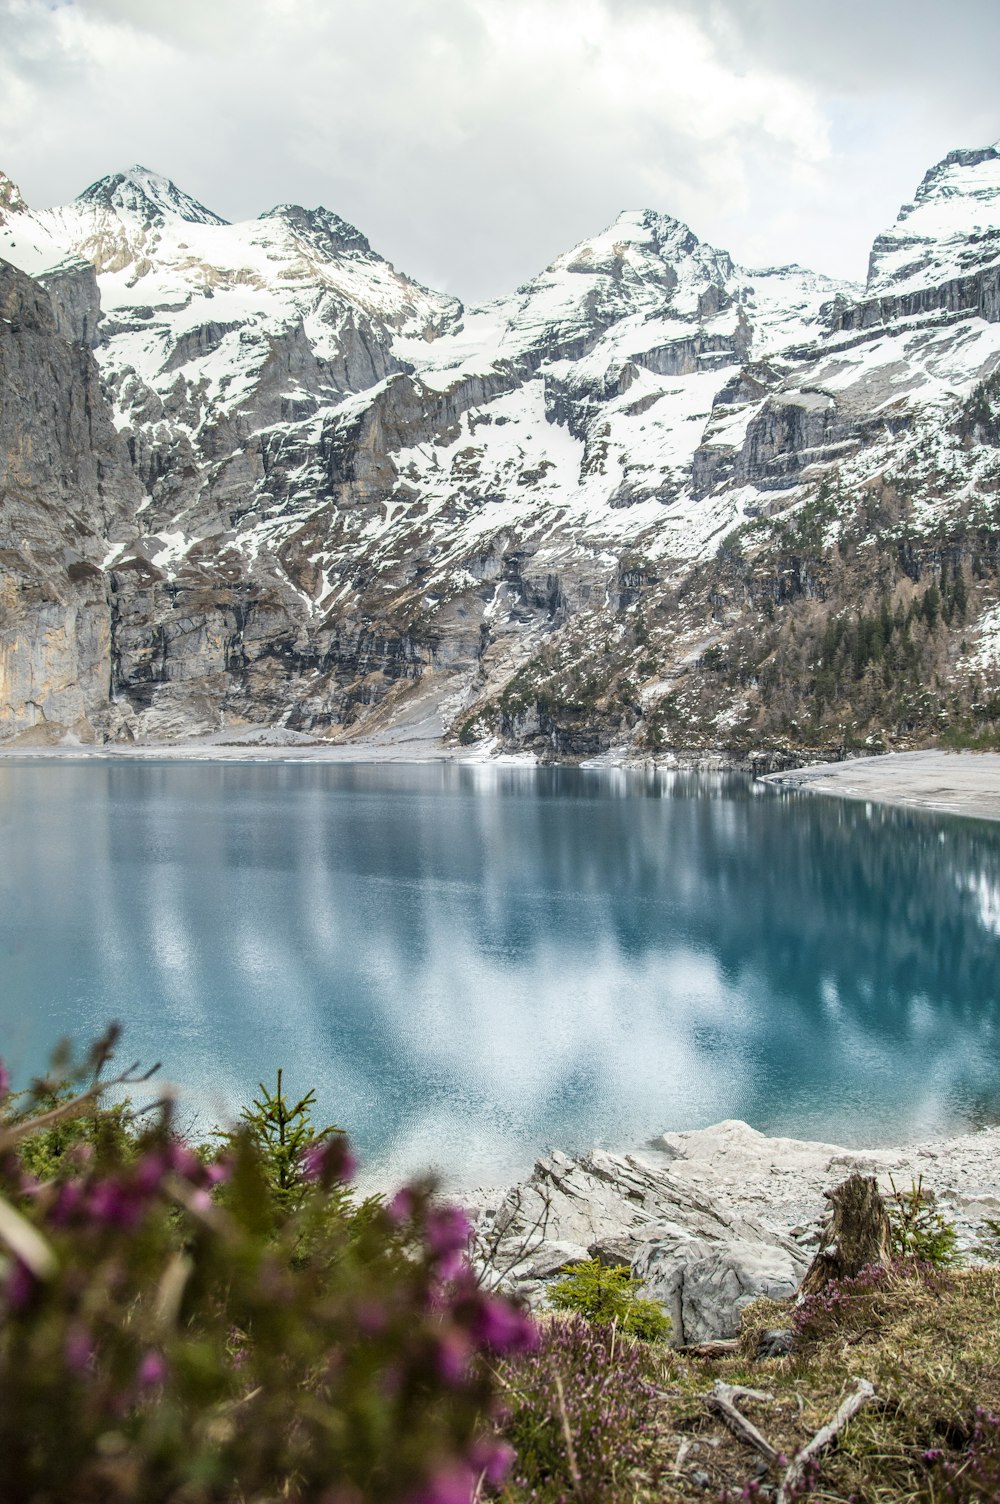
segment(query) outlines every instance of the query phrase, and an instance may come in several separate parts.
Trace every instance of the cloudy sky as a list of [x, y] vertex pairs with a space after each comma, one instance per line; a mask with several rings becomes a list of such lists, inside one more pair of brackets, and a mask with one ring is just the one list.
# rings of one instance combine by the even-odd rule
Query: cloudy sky
[[66, 201], [97, 177], [136, 161], [154, 168], [228, 218], [251, 217], [281, 201], [326, 205], [358, 225], [388, 258], [420, 279], [469, 299], [507, 290], [628, 207], [663, 208], [749, 264], [794, 260], [846, 277], [863, 278], [871, 239], [912, 193], [927, 167], [957, 145], [983, 145], [1000, 137], [1000, 4], [992, 0], [565, 0], [0, 0], [0, 162], [35, 207]]

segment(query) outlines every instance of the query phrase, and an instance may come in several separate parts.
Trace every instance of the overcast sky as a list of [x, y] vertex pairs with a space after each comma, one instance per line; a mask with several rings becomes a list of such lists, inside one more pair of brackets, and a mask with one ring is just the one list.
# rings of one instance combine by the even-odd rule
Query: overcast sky
[[568, 0], [0, 0], [0, 163], [35, 207], [67, 201], [97, 177], [136, 161], [155, 168], [227, 218], [249, 218], [281, 201], [326, 205], [357, 225], [397, 267], [466, 299], [507, 291], [626, 208], [654, 207], [674, 214], [748, 265], [794, 260], [840, 276], [863, 280], [871, 240], [912, 194], [926, 168], [955, 146], [985, 144], [1000, 138], [1000, 0]]

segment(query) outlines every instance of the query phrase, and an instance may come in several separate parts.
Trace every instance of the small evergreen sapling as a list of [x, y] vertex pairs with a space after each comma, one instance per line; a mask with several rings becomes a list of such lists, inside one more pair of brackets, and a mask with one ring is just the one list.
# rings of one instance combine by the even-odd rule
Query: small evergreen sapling
[[898, 1189], [890, 1176], [892, 1203], [890, 1210], [891, 1238], [893, 1251], [898, 1257], [915, 1259], [939, 1267], [948, 1267], [959, 1262], [956, 1228], [938, 1210], [933, 1192], [924, 1188], [922, 1177], [912, 1182], [909, 1189]]
[[646, 1341], [657, 1342], [665, 1340], [670, 1330], [670, 1320], [656, 1301], [640, 1296], [641, 1282], [634, 1277], [627, 1265], [605, 1266], [596, 1258], [564, 1269], [562, 1278], [550, 1290], [550, 1299], [554, 1309], [573, 1312], [594, 1323], [605, 1324], [615, 1323], [618, 1330]]
[[975, 1251], [980, 1258], [992, 1263], [1000, 1263], [1000, 1219], [985, 1218], [980, 1226], [980, 1237]]
[[217, 1133], [230, 1147], [241, 1137], [247, 1137], [255, 1148], [274, 1208], [281, 1215], [291, 1214], [301, 1206], [310, 1178], [310, 1165], [317, 1150], [336, 1136], [346, 1148], [346, 1137], [341, 1129], [331, 1124], [317, 1131], [312, 1120], [312, 1108], [315, 1103], [315, 1091], [311, 1090], [293, 1104], [286, 1098], [283, 1088], [283, 1069], [278, 1068], [275, 1092], [270, 1092], [263, 1082], [259, 1083], [260, 1098], [253, 1098], [252, 1105], [241, 1110], [238, 1130]]

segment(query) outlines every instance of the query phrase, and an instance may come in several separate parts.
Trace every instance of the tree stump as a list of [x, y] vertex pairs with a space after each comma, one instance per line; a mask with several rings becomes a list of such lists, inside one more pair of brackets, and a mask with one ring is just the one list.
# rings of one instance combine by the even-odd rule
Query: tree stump
[[820, 1246], [799, 1287], [798, 1299], [820, 1292], [829, 1281], [856, 1277], [867, 1265], [889, 1266], [892, 1260], [889, 1216], [875, 1178], [853, 1174], [842, 1184], [824, 1193], [833, 1208], [823, 1233]]

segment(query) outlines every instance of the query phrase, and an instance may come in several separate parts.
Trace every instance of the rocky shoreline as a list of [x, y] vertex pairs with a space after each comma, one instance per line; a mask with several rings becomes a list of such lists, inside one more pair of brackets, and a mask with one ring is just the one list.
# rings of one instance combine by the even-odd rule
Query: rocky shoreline
[[[724, 751], [674, 751], [653, 757], [622, 747], [566, 766], [640, 772], [745, 773], [774, 788], [819, 793], [979, 819], [1000, 819], [1000, 753], [929, 750], [870, 756], [788, 767], [790, 754], [762, 750], [737, 757]], [[539, 766], [539, 759], [531, 752], [505, 752], [496, 744], [469, 749], [448, 743], [424, 729], [405, 728], [347, 742], [328, 742], [276, 727], [168, 743], [109, 743], [42, 745], [0, 744], [0, 759], [61, 760], [103, 760], [112, 759], [399, 764], [450, 763], [473, 766]]]
[[672, 1318], [672, 1342], [682, 1345], [735, 1336], [742, 1308], [760, 1295], [780, 1299], [793, 1295], [816, 1249], [826, 1206], [823, 1194], [855, 1172], [876, 1176], [885, 1194], [921, 1180], [944, 1216], [956, 1226], [960, 1252], [974, 1257], [985, 1219], [1000, 1219], [1000, 1126], [953, 1138], [888, 1149], [846, 1149], [832, 1144], [768, 1137], [735, 1119], [706, 1129], [665, 1134], [640, 1155], [597, 1151], [572, 1157], [557, 1151], [540, 1160], [527, 1180], [501, 1191], [469, 1193], [464, 1199], [476, 1222], [478, 1254], [491, 1280], [539, 1308], [545, 1305], [548, 1285], [565, 1265], [596, 1257], [609, 1264], [627, 1263]]

